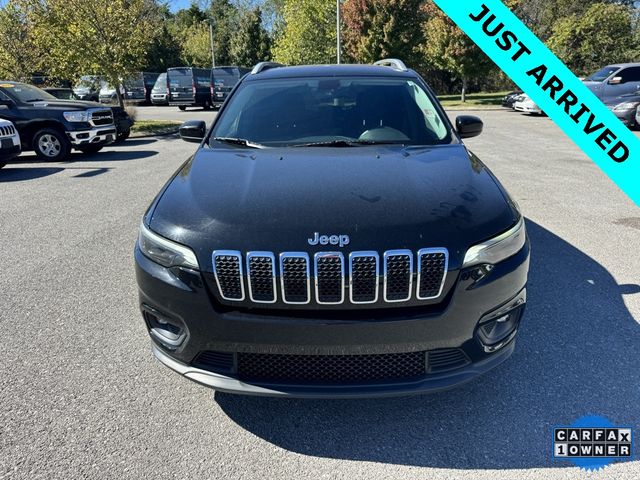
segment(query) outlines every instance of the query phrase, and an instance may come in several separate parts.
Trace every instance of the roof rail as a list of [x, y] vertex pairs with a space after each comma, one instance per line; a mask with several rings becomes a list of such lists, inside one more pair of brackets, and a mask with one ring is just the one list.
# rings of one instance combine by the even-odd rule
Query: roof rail
[[253, 75], [269, 69], [281, 67], [285, 67], [282, 64], [274, 62], [264, 61], [266, 62], [261, 62], [255, 65], [251, 71], [250, 73]]
[[408, 71], [408, 69], [404, 63], [404, 62], [398, 59], [392, 58], [389, 58], [380, 60], [374, 62], [374, 65], [379, 66], [383, 66], [390, 67], [396, 70], [403, 71]]

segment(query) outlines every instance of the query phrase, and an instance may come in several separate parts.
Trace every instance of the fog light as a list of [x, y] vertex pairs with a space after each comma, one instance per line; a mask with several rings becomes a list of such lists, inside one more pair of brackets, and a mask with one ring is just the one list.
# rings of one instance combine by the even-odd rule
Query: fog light
[[178, 321], [168, 318], [149, 306], [143, 304], [143, 316], [147, 324], [150, 334], [164, 346], [169, 349], [175, 350], [186, 338], [186, 331], [182, 326], [178, 325]]
[[486, 315], [480, 320], [477, 335], [486, 353], [494, 352], [507, 345], [516, 335], [520, 320], [524, 311], [526, 299], [526, 292], [524, 289], [519, 295], [502, 307]]
[[519, 313], [520, 308], [515, 311], [491, 321], [480, 326], [479, 335], [482, 342], [485, 346], [495, 346], [505, 339], [516, 330], [520, 316]]

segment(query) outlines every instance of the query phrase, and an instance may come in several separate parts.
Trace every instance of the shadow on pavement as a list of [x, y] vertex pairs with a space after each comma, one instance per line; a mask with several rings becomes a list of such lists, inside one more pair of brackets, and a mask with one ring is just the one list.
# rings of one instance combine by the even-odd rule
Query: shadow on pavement
[[465, 469], [493, 469], [572, 466], [551, 460], [551, 428], [555, 425], [569, 424], [578, 417], [589, 414], [606, 416], [615, 424], [639, 425], [640, 386], [640, 326], [625, 307], [622, 296], [640, 293], [639, 285], [618, 285], [605, 268], [570, 244], [534, 222], [527, 221], [532, 244], [532, 259], [527, 310], [514, 355], [494, 371], [462, 387], [430, 395], [389, 399], [319, 401], [236, 396], [217, 392], [214, 398], [228, 416], [240, 426], [265, 440], [285, 449], [312, 456], [418, 466]]
[[40, 168], [36, 167], [30, 168], [12, 168], [8, 165], [7, 167], [0, 169], [0, 183], [6, 183], [10, 182], [32, 180], [45, 177], [63, 171], [65, 168], [55, 167], [50, 167]]

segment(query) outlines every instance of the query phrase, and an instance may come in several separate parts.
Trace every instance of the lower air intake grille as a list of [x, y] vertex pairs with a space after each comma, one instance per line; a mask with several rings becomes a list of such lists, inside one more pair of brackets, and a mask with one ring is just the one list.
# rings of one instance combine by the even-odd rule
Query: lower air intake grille
[[234, 364], [234, 354], [229, 352], [205, 351], [200, 353], [192, 363], [195, 367], [214, 372], [220, 372], [229, 373], [233, 370]]
[[238, 378], [247, 381], [260, 381], [290, 383], [299, 383], [303, 382], [327, 384], [342, 384], [377, 381], [398, 381], [414, 379], [424, 376], [426, 372], [425, 351], [418, 352], [383, 354], [349, 355], [301, 355], [238, 353]]
[[428, 363], [430, 372], [441, 372], [451, 370], [462, 367], [470, 363], [469, 359], [461, 349], [454, 348], [450, 349], [433, 350], [428, 352]]

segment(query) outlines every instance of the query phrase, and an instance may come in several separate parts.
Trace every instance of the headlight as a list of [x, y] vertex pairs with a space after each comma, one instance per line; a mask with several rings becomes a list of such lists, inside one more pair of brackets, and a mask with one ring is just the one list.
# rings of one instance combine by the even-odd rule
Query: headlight
[[614, 110], [627, 110], [634, 109], [640, 104], [637, 102], [626, 102], [619, 104], [614, 107]]
[[138, 241], [138, 245], [142, 253], [151, 260], [165, 267], [181, 266], [192, 269], [199, 269], [199, 265], [196, 257], [193, 251], [189, 248], [185, 246], [171, 241], [154, 233], [141, 223]]
[[463, 264], [463, 268], [478, 264], [495, 264], [508, 258], [516, 254], [524, 246], [526, 239], [526, 229], [524, 221], [524, 217], [521, 217], [517, 224], [511, 229], [492, 239], [469, 248], [465, 256]]
[[63, 112], [63, 115], [65, 119], [69, 122], [88, 122], [88, 112], [86, 111], [73, 111], [69, 112]]

